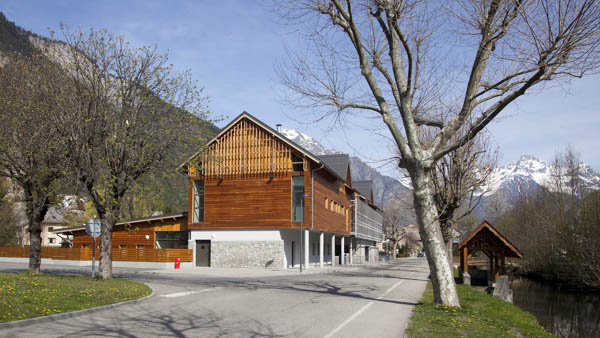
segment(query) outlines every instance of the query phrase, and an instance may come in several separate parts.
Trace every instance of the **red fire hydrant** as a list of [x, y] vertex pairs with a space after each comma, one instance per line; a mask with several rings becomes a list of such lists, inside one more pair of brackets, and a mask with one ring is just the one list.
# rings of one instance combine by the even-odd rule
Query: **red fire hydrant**
[[180, 269], [181, 262], [180, 258], [176, 258], [175, 263], [175, 269]]

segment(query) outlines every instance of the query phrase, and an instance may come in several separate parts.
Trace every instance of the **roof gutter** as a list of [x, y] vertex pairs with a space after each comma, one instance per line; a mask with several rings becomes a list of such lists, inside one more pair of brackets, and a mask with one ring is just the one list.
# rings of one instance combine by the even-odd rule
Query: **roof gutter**
[[316, 171], [321, 169], [325, 167], [325, 163], [321, 163], [321, 167], [311, 170], [311, 230], [315, 229], [314, 228], [314, 174]]

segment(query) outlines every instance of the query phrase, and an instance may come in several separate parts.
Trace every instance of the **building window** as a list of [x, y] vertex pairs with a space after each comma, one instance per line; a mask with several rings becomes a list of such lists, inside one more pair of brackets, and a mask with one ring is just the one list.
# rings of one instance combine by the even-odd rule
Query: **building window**
[[188, 249], [188, 231], [157, 231], [155, 234], [156, 242], [155, 249], [177, 248]]
[[303, 160], [302, 158], [294, 154], [292, 154], [291, 157], [292, 164], [292, 168], [294, 172], [302, 172], [304, 171]]
[[48, 227], [47, 229], [48, 231], [52, 231], [53, 229], [53, 227]]
[[328, 209], [329, 207], [329, 201], [327, 197], [325, 197], [325, 208]]
[[193, 210], [193, 223], [204, 223], [204, 180], [194, 180]]
[[127, 247], [127, 245], [122, 244], [118, 246], [120, 247], [118, 248], [122, 249], [126, 249]]
[[304, 176], [293, 176], [292, 179], [292, 222], [303, 222], [304, 218], [304, 194], [305, 190], [304, 181]]
[[138, 249], [144, 249], [144, 245], [141, 245], [139, 244], [135, 247]]
[[55, 243], [55, 238], [48, 238], [48, 243], [51, 244]]

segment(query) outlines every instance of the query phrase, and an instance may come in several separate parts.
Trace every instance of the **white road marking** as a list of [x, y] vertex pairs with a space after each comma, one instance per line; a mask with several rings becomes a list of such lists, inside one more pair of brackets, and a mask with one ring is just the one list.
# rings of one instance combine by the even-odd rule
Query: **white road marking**
[[[373, 305], [375, 301], [371, 301], [365, 305], [342, 323], [332, 331], [323, 338], [331, 338], [343, 328], [357, 317], [366, 310], [372, 305]], [[403, 283], [407, 279], [403, 279], [395, 284], [387, 290], [380, 296], [375, 299], [380, 300], [397, 287]], [[407, 277], [410, 277], [415, 273], [413, 272]]]
[[175, 293], [163, 295], [159, 296], [161, 297], [165, 297], [169, 298], [180, 297], [203, 292], [213, 291], [217, 289], [220, 289], [220, 287], [212, 287], [214, 288], [201, 289], [203, 290], [190, 291]]

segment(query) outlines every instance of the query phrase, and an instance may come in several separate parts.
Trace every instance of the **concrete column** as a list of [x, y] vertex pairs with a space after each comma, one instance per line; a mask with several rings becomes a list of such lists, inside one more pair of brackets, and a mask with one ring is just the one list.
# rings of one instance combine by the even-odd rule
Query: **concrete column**
[[341, 264], [344, 265], [345, 263], [344, 257], [345, 251], [344, 244], [345, 246], [344, 241], [345, 237], [342, 236], [341, 239], [341, 250], [340, 254], [341, 260]]
[[349, 257], [350, 255], [349, 261], [352, 266], [353, 263], [353, 243], [352, 238], [349, 238]]
[[331, 242], [331, 254], [332, 266], [336, 265], [335, 264], [335, 235], [332, 235]]
[[324, 234], [325, 233], [321, 232], [319, 238], [319, 256], [320, 254], [319, 260], [320, 258], [319, 264], [320, 268], [323, 268], [324, 262]]
[[310, 232], [309, 230], [305, 230], [304, 249], [304, 268], [307, 269], [308, 269], [309, 265], [309, 250]]

